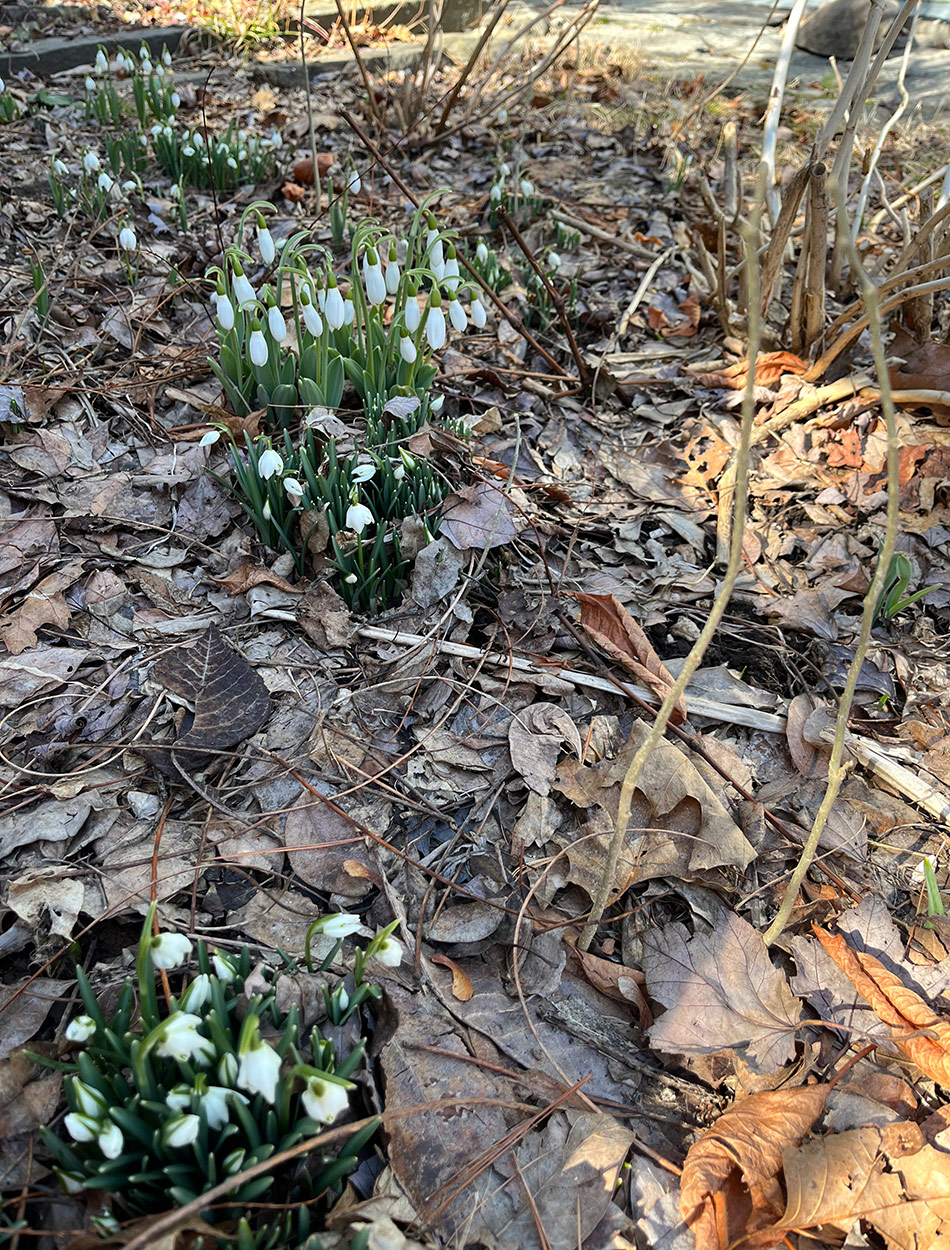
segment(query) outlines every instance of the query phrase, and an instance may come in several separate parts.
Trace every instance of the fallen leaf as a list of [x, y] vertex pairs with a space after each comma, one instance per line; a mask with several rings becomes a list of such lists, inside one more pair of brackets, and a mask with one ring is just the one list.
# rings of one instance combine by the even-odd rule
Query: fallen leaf
[[448, 968], [452, 976], [452, 994], [457, 1001], [464, 1002], [470, 1001], [474, 992], [471, 980], [460, 966], [454, 961], [444, 954], [434, 954], [430, 956], [430, 961], [434, 964]]
[[507, 498], [501, 490], [487, 482], [478, 482], [446, 497], [439, 532], [459, 550], [485, 550], [504, 545], [513, 540], [518, 531], [513, 518]]
[[[806, 373], [810, 366], [808, 362], [787, 351], [759, 353], [756, 361], [755, 376], [756, 384], [762, 386], [773, 386], [786, 372], [798, 375]], [[714, 372], [693, 375], [705, 386], [740, 390], [745, 387], [748, 374], [749, 363], [747, 358], [742, 358], [724, 369]]]
[[667, 1008], [649, 1031], [650, 1045], [656, 1049], [669, 1054], [709, 1054], [732, 1047], [740, 1050], [742, 1059], [757, 1073], [776, 1073], [794, 1054], [801, 1009], [800, 1000], [789, 990], [784, 973], [772, 965], [761, 934], [739, 916], [731, 912], [711, 931], [690, 936], [684, 925], [676, 923], [643, 935], [643, 964], [648, 996]]
[[[654, 649], [644, 631], [615, 596], [575, 593], [575, 597], [581, 606], [581, 625], [590, 638], [613, 659], [625, 667], [657, 695], [660, 702], [666, 697], [674, 683], [673, 678]], [[674, 724], [683, 724], [687, 718], [686, 698], [681, 697], [674, 708], [671, 719]]]
[[950, 1085], [950, 1020], [936, 1014], [917, 991], [913, 990], [874, 956], [852, 949], [840, 934], [832, 934], [815, 925], [813, 929], [824, 949], [848, 978], [857, 990], [870, 1004], [875, 1013], [892, 1031], [892, 1039], [899, 1049], [927, 1075], [940, 1084]]
[[582, 753], [582, 743], [578, 729], [566, 711], [552, 703], [535, 703], [513, 716], [509, 728], [509, 749], [513, 766], [524, 779], [529, 788], [541, 796], [548, 795], [554, 780], [556, 764], [564, 741], [570, 745], [580, 760]]
[[83, 572], [82, 561], [72, 561], [64, 568], [44, 578], [26, 595], [22, 605], [0, 624], [0, 640], [11, 655], [20, 655], [24, 651], [37, 645], [38, 631], [47, 625], [52, 625], [58, 630], [66, 630], [70, 622], [70, 610], [61, 592], [72, 585]]
[[[314, 184], [313, 163], [312, 155], [308, 155], [297, 161], [293, 167], [293, 177], [297, 183], [309, 186]], [[322, 179], [329, 171], [334, 161], [334, 154], [330, 152], [319, 152], [317, 156], [317, 170], [319, 175]]]
[[245, 561], [225, 577], [211, 579], [221, 584], [230, 595], [239, 594], [261, 584], [271, 585], [292, 594], [300, 594], [300, 588], [292, 585], [285, 579], [268, 567], [258, 565]]
[[[681, 1215], [696, 1238], [696, 1250], [721, 1250], [749, 1233], [774, 1225], [784, 1210], [783, 1193], [779, 1178], [784, 1154], [803, 1139], [822, 1112], [830, 1086], [813, 1086], [754, 1093], [729, 1109], [689, 1148], [681, 1180]], [[783, 1240], [782, 1234], [776, 1234], [775, 1243]], [[774, 1244], [766, 1240], [755, 1245]]]

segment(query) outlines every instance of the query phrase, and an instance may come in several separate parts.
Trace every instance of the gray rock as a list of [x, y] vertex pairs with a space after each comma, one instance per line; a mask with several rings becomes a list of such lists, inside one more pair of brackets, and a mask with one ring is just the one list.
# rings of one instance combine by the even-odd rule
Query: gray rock
[[190, 28], [184, 26], [125, 30], [105, 35], [73, 37], [66, 35], [33, 40], [27, 50], [20, 52], [0, 52], [0, 77], [12, 79], [21, 69], [28, 69], [38, 78], [82, 66], [92, 66], [101, 44], [111, 56], [121, 47], [137, 53], [142, 44], [147, 44], [153, 57], [158, 56], [165, 45], [174, 54], [182, 35]]
[[[857, 50], [872, 7], [871, 0], [831, 0], [816, 11], [801, 27], [795, 44], [798, 48], [816, 55], [844, 60], [853, 59]], [[875, 52], [901, 7], [897, 0], [884, 0], [884, 13], [875, 42]], [[899, 52], [906, 38], [906, 25], [893, 49]]]

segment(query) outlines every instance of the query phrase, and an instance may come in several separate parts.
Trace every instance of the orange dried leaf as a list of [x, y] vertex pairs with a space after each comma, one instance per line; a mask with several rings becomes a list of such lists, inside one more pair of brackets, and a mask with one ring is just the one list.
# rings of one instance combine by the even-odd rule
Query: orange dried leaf
[[813, 926], [816, 935], [827, 953], [871, 1006], [877, 1016], [893, 1030], [892, 1038], [896, 1046], [929, 1077], [944, 1085], [950, 1085], [950, 1021], [936, 1014], [920, 995], [869, 953], [856, 951], [847, 944], [841, 935], [833, 935], [817, 926]]
[[469, 1002], [474, 995], [474, 988], [470, 979], [460, 966], [448, 957], [441, 954], [435, 954], [430, 957], [432, 963], [445, 967], [450, 970], [452, 977], [452, 995], [459, 1002]]
[[[675, 682], [642, 629], [616, 597], [578, 593], [574, 595], [581, 607], [581, 625], [590, 638], [614, 660], [624, 666], [660, 698], [664, 699]], [[686, 700], [681, 697], [675, 706], [671, 719], [674, 724], [682, 724], [687, 718]]]

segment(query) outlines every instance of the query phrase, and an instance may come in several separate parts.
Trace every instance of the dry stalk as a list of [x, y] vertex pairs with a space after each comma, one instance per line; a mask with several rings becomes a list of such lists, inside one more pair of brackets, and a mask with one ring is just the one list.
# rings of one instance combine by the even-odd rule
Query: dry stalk
[[[781, 934], [791, 914], [801, 885], [817, 852], [819, 841], [850, 765], [843, 759], [850, 712], [858, 681], [869, 646], [876, 603], [885, 585], [897, 538], [899, 518], [899, 439], [895, 410], [887, 378], [882, 320], [883, 309], [876, 289], [863, 268], [856, 247], [848, 240], [849, 262], [862, 287], [863, 299], [868, 312], [874, 361], [880, 387], [881, 403], [886, 427], [887, 507], [884, 537], [875, 572], [865, 597], [860, 630], [853, 660], [850, 666], [838, 711], [828, 769], [828, 784], [814, 822], [775, 918], [764, 934], [764, 942], [769, 946]], [[838, 215], [843, 220], [845, 211], [843, 197], [838, 197]]]
[[384, 130], [384, 124], [379, 112], [369, 75], [353, 36], [351, 25], [344, 10], [341, 0], [334, 0], [337, 10], [346, 38], [353, 53], [366, 95], [368, 107], [381, 134]]
[[[906, 310], [907, 323], [917, 342], [924, 343], [930, 340], [934, 309], [934, 293], [930, 292], [911, 299]], [[922, 225], [933, 217], [933, 187], [922, 192], [918, 204], [918, 222]], [[936, 237], [933, 231], [929, 231], [920, 249], [923, 263], [928, 264], [934, 260]]]
[[775, 158], [778, 127], [781, 114], [788, 69], [801, 19], [808, 0], [796, 0], [787, 18], [780, 48], [773, 75], [768, 104], [763, 126], [762, 159], [767, 169], [767, 204], [770, 223], [774, 227], [779, 219], [781, 208], [779, 192], [776, 183]]
[[616, 824], [611, 837], [603, 870], [592, 903], [590, 915], [578, 942], [579, 950], [588, 950], [605, 911], [629, 825], [633, 797], [644, 766], [665, 732], [673, 710], [699, 666], [725, 612], [743, 561], [744, 522], [748, 496], [750, 455], [755, 411], [755, 364], [759, 352], [761, 324], [760, 317], [759, 266], [755, 263], [762, 206], [765, 196], [766, 167], [760, 164], [752, 214], [741, 232], [748, 262], [746, 266], [747, 305], [749, 310], [748, 345], [749, 367], [743, 399], [740, 437], [735, 456], [736, 471], [734, 519], [728, 564], [705, 625], [685, 660], [677, 678], [662, 704], [647, 737], [634, 755], [621, 785]]
[[443, 131], [459, 93], [471, 75], [485, 46], [508, 6], [510, 0], [497, 0], [495, 7], [466, 64], [449, 93], [442, 112], [435, 126], [435, 133], [439, 134]]
[[790, 320], [790, 339], [792, 351], [803, 357], [821, 336], [824, 323], [827, 261], [828, 257], [828, 205], [826, 168], [821, 162], [808, 165], [809, 178], [803, 241], [799, 256], [798, 267], [792, 293]]
[[318, 155], [316, 143], [316, 135], [312, 104], [312, 91], [306, 57], [305, 44], [306, 27], [305, 18], [306, 0], [301, 0], [299, 18], [300, 40], [300, 54], [305, 86], [309, 136], [313, 169], [313, 182], [315, 193], [315, 210], [317, 215], [321, 215], [322, 207], [322, 190], [318, 164]]

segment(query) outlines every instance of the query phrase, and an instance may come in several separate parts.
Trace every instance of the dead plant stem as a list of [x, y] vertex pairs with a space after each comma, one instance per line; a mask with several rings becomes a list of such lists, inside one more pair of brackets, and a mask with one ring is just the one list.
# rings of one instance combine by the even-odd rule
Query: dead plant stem
[[439, 135], [444, 130], [449, 116], [460, 91], [469, 78], [483, 49], [508, 6], [509, 0], [497, 0], [491, 16], [476, 44], [465, 66], [457, 78], [447, 97], [443, 110], [435, 126], [435, 134]]
[[300, 54], [305, 87], [310, 146], [313, 165], [313, 183], [316, 197], [315, 206], [316, 215], [320, 215], [322, 208], [322, 191], [318, 163], [318, 158], [315, 127], [312, 104], [312, 91], [306, 57], [305, 42], [306, 31], [305, 14], [306, 0], [301, 0], [299, 20], [300, 32]]
[[[861, 264], [856, 248], [848, 236], [846, 243], [853, 272], [859, 278], [868, 315], [874, 361], [880, 387], [882, 409], [886, 426], [887, 506], [885, 531], [876, 569], [865, 598], [859, 635], [838, 710], [828, 769], [828, 784], [800, 858], [790, 878], [777, 915], [763, 936], [766, 945], [772, 944], [781, 934], [791, 915], [800, 888], [816, 854], [821, 836], [851, 763], [843, 759], [852, 703], [869, 645], [877, 600], [887, 580], [889, 566], [895, 547], [899, 523], [899, 438], [895, 410], [888, 382], [882, 323], [883, 308], [876, 289]], [[839, 220], [844, 220], [844, 197], [836, 186], [831, 189], [836, 196]]]
[[755, 364], [759, 350], [761, 329], [759, 281], [759, 267], [754, 263], [759, 235], [759, 226], [765, 194], [766, 165], [760, 163], [752, 213], [742, 232], [748, 262], [746, 266], [746, 302], [748, 310], [748, 352], [749, 366], [743, 398], [740, 438], [735, 456], [736, 474], [733, 525], [728, 566], [704, 627], [685, 660], [682, 669], [663, 702], [648, 734], [631, 761], [621, 786], [616, 823], [608, 848], [604, 867], [593, 898], [590, 917], [578, 942], [579, 950], [588, 950], [607, 905], [630, 820], [633, 795], [646, 763], [663, 736], [673, 711], [697, 669], [723, 617], [743, 562], [744, 521], [749, 487], [749, 467], [755, 409]]

